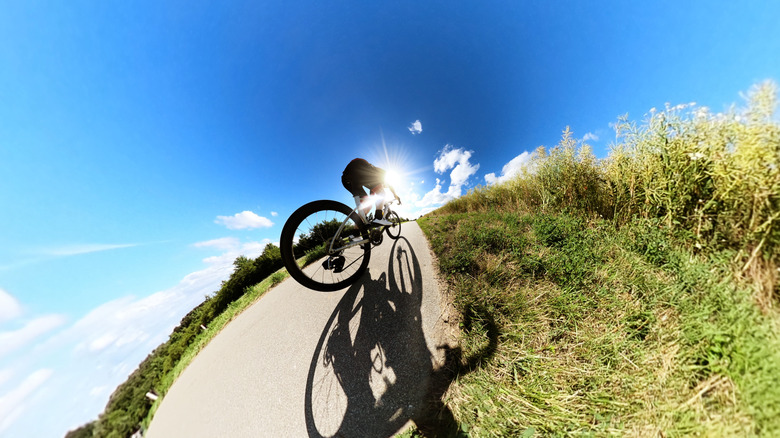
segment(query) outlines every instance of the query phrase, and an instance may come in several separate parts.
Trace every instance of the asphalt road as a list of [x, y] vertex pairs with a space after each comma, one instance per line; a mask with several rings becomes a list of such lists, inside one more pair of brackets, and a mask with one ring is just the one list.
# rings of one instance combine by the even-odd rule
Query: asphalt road
[[146, 435], [152, 438], [193, 437], [387, 437], [395, 434], [422, 411], [432, 372], [444, 361], [441, 345], [446, 341], [447, 325], [443, 317], [439, 287], [427, 241], [415, 222], [403, 223], [401, 238], [396, 241], [388, 239], [373, 249], [368, 272], [351, 287], [337, 292], [318, 292], [307, 289], [290, 279], [272, 289], [231, 323], [201, 352], [173, 385], [161, 404]]

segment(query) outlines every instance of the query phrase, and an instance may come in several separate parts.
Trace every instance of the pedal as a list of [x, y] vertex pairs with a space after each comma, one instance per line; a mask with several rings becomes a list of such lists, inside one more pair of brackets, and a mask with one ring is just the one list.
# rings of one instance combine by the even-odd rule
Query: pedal
[[342, 256], [336, 256], [334, 257], [330, 257], [324, 261], [322, 265], [324, 269], [328, 270], [332, 270], [336, 273], [342, 273], [345, 262], [345, 258]]

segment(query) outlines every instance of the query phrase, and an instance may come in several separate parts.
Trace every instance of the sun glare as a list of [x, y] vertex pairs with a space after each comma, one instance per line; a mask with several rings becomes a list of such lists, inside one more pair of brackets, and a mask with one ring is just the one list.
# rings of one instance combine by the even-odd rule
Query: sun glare
[[387, 169], [385, 175], [385, 182], [390, 185], [394, 187], [398, 187], [402, 186], [403, 182], [402, 176], [399, 172], [394, 169]]

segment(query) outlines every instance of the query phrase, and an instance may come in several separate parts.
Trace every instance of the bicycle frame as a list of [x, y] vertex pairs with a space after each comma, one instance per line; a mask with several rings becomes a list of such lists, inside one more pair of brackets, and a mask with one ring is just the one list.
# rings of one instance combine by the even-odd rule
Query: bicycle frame
[[[374, 202], [370, 203], [367, 201], [356, 207], [350, 214], [341, 224], [336, 233], [333, 237], [328, 248], [328, 255], [331, 255], [352, 247], [364, 244], [367, 240], [361, 237], [357, 241], [350, 242], [343, 246], [336, 248], [332, 248], [338, 239], [339, 241], [342, 232], [344, 228], [354, 215], [360, 218], [364, 225], [368, 225], [366, 217], [360, 214], [360, 210], [366, 207], [366, 205], [371, 206], [379, 196], [373, 195], [368, 198]], [[395, 198], [393, 200], [386, 202], [383, 207], [383, 213], [385, 217], [390, 210], [389, 205], [396, 202]]]

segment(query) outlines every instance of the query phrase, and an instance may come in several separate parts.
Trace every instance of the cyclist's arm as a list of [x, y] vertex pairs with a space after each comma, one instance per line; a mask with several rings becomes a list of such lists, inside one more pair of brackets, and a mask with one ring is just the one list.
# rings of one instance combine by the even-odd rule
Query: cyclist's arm
[[398, 199], [398, 203], [401, 204], [401, 200], [395, 191], [392, 185], [387, 184], [387, 186], [390, 190], [394, 196], [397, 201]]

